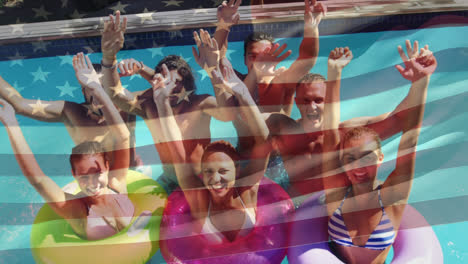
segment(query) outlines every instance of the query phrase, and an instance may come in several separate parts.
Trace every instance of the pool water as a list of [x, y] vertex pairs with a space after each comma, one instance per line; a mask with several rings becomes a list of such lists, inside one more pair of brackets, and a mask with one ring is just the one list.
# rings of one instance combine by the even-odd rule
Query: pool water
[[[463, 238], [468, 235], [468, 212], [464, 209], [468, 190], [468, 124], [468, 109], [465, 104], [468, 99], [468, 27], [461, 26], [399, 31], [391, 31], [324, 36], [320, 37], [320, 56], [312, 71], [326, 76], [328, 54], [334, 47], [349, 46], [355, 57], [343, 72], [341, 116], [343, 120], [361, 116], [372, 116], [393, 110], [406, 95], [411, 84], [400, 76], [394, 65], [401, 63], [396, 47], [404, 44], [405, 39], [418, 40], [420, 44], [428, 44], [438, 60], [438, 68], [431, 78], [423, 127], [419, 141], [416, 174], [410, 199], [433, 226], [443, 250], [445, 263], [468, 263], [468, 244]], [[0, 158], [2, 170], [0, 181], [0, 263], [33, 263], [29, 239], [32, 221], [43, 201], [23, 176], [14, 159], [5, 129], [0, 128]], [[13, 85], [25, 98], [47, 100], [63, 100], [82, 102], [81, 88], [74, 76], [70, 55], [55, 57], [46, 57], [18, 60], [0, 61], [0, 73], [4, 79]], [[41, 122], [18, 116], [19, 121], [33, 153], [37, 154], [41, 168], [62, 187], [73, 179], [69, 174], [68, 155], [74, 144], [62, 124]], [[197, 93], [213, 93], [209, 79], [192, 57], [191, 45], [186, 45], [121, 51], [118, 58], [133, 58], [153, 68], [164, 55], [172, 54], [183, 55], [197, 74]], [[136, 145], [146, 150], [143, 159], [147, 164], [153, 164], [153, 178], [157, 178], [162, 170], [156, 151], [151, 148], [153, 144], [152, 137], [142, 120], [138, 119], [136, 130]], [[231, 124], [213, 120], [211, 126], [212, 138], [225, 139], [235, 143], [237, 134]], [[242, 72], [247, 72], [243, 62], [243, 42], [231, 42], [229, 46], [228, 56], [235, 68]], [[384, 142], [383, 149], [386, 161], [394, 161], [399, 140], [398, 135]], [[149, 87], [145, 80], [139, 77], [125, 77], [122, 82], [132, 91], [145, 89]], [[278, 39], [285, 44], [296, 54], [301, 38]], [[383, 179], [389, 174], [395, 163], [390, 162], [378, 176]], [[101, 53], [90, 54], [91, 60], [96, 63], [100, 61]], [[150, 263], [163, 263], [161, 255], [157, 253]], [[291, 56], [279, 66], [289, 66], [295, 58]], [[299, 111], [294, 107], [292, 117], [299, 118]]]

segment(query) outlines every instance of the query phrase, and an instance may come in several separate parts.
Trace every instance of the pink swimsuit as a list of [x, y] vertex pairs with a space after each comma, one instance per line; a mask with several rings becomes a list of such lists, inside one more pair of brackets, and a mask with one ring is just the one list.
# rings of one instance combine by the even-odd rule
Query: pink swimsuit
[[[97, 240], [109, 237], [117, 233], [117, 231], [104, 220], [103, 216], [108, 216], [109, 214], [100, 210], [96, 210], [90, 207], [88, 212], [87, 223], [86, 231], [88, 240]], [[123, 194], [119, 194], [115, 193], [114, 195], [109, 195], [109, 199], [114, 199], [116, 205], [120, 207], [120, 211], [122, 216], [132, 218], [134, 213], [134, 207], [127, 195]]]

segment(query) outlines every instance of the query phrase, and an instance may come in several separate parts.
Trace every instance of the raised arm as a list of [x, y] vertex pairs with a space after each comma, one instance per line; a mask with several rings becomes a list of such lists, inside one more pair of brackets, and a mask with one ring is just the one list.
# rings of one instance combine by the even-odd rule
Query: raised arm
[[86, 209], [83, 204], [75, 200], [67, 201], [67, 196], [59, 186], [49, 177], [44, 174], [36, 160], [30, 148], [25, 139], [16, 119], [14, 109], [6, 100], [0, 99], [0, 120], [6, 128], [15, 157], [24, 175], [30, 183], [53, 209], [57, 213], [68, 221], [76, 233], [82, 237], [86, 237], [85, 227], [86, 225]]
[[237, 115], [236, 107], [237, 103], [235, 99], [231, 94], [227, 93], [213, 81], [212, 70], [219, 69], [219, 64], [220, 54], [217, 42], [214, 38], [211, 38], [208, 32], [202, 29], [200, 31], [200, 35], [196, 32], [193, 33], [195, 42], [199, 52], [193, 46], [192, 48], [193, 54], [196, 61], [206, 72], [210, 78], [214, 90], [216, 101], [209, 97], [201, 103], [201, 107], [204, 112], [209, 115], [214, 117], [219, 120], [227, 122], [235, 119]]
[[124, 42], [124, 34], [126, 30], [127, 20], [125, 17], [121, 23], [120, 19], [120, 11], [116, 11], [116, 16], [110, 15], [109, 20], [104, 23], [104, 29], [102, 33], [101, 48], [103, 54], [102, 61], [102, 69], [103, 77], [102, 82], [104, 89], [109, 95], [117, 106], [124, 111], [143, 117], [147, 117], [141, 106], [141, 102], [138, 97], [138, 95], [143, 92], [132, 93], [130, 92], [122, 86], [117, 68], [117, 54], [123, 46]]
[[342, 69], [349, 63], [353, 56], [351, 51], [347, 48], [337, 48], [331, 52], [328, 61], [328, 79], [326, 83], [326, 90], [323, 120], [323, 136], [322, 175], [324, 183], [323, 185], [325, 190], [327, 202], [327, 208], [329, 215], [332, 213], [335, 208], [330, 203], [341, 199], [345, 190], [341, 189], [336, 189], [336, 175], [340, 174], [339, 144], [340, 142], [339, 124], [340, 118], [340, 89]]
[[169, 148], [176, 174], [180, 187], [184, 190], [188, 190], [202, 187], [203, 185], [193, 171], [192, 166], [187, 158], [187, 154], [183, 142], [183, 137], [174, 115], [170, 104], [169, 97], [176, 84], [176, 75], [169, 72], [167, 66], [163, 63], [162, 70], [162, 74], [156, 74], [153, 83], [153, 97], [158, 112], [159, 120], [161, 127], [161, 132], [167, 143], [170, 145]]
[[66, 116], [64, 113], [64, 109], [68, 102], [60, 101], [44, 101], [39, 99], [35, 100], [31, 100], [23, 98], [19, 92], [12, 86], [0, 76], [0, 97], [4, 98], [9, 104], [11, 104], [17, 113], [34, 119], [43, 121], [48, 122], [64, 122]]
[[243, 177], [239, 182], [240, 185], [249, 188], [258, 184], [264, 174], [266, 168], [269, 155], [271, 148], [267, 141], [269, 130], [263, 117], [245, 85], [237, 76], [231, 67], [223, 66], [223, 74], [222, 74], [216, 70], [212, 71], [214, 81], [218, 86], [223, 87], [229, 93], [235, 96], [239, 104], [239, 111], [249, 128], [251, 137], [254, 137], [254, 147], [253, 145], [249, 163], [245, 169], [241, 173]]
[[396, 67], [404, 78], [412, 81], [414, 87], [410, 93], [415, 93], [408, 96], [419, 98], [411, 103], [415, 103], [407, 112], [405, 116], [406, 118], [402, 123], [402, 128], [403, 132], [398, 149], [396, 165], [395, 170], [392, 172], [384, 183], [382, 191], [384, 192], [383, 196], [383, 200], [386, 205], [398, 203], [405, 203], [408, 199], [413, 181], [416, 155], [416, 148], [423, 118], [425, 105], [430, 77], [437, 67], [437, 62], [435, 58], [426, 46], [417, 57], [409, 60], [405, 62], [405, 68], [401, 67]]
[[99, 80], [99, 76], [95, 71], [89, 58], [80, 53], [73, 57], [73, 66], [75, 70], [77, 79], [89, 92], [98, 102], [99, 107], [102, 109], [107, 125], [111, 131], [111, 135], [114, 139], [113, 158], [110, 168], [109, 177], [109, 186], [121, 193], [126, 193], [126, 177], [130, 160], [130, 151], [129, 147], [130, 143], [130, 133], [118, 110], [105, 92]]
[[231, 26], [238, 23], [240, 16], [238, 12], [238, 8], [243, 0], [229, 0], [229, 2], [225, 1], [218, 7], [217, 12], [217, 16], [218, 22], [216, 30], [214, 34], [214, 38], [219, 45], [220, 55], [221, 60], [225, 57], [228, 46], [228, 37], [230, 30]]
[[[383, 140], [388, 138], [402, 131], [403, 131], [403, 126], [407, 118], [407, 114], [411, 112], [413, 107], [417, 107], [420, 101], [421, 95], [420, 82], [410, 80], [412, 84], [407, 95], [396, 107], [392, 112], [382, 114], [377, 116], [367, 117], [360, 117], [351, 119], [343, 122], [340, 126], [345, 129], [350, 127], [361, 126], [366, 126], [376, 131]], [[406, 55], [401, 46], [398, 46], [398, 51], [402, 60], [405, 65], [409, 64], [410, 60], [415, 59], [419, 56], [419, 44], [417, 40], [412, 47], [410, 40], [406, 40], [406, 48], [408, 55]], [[397, 64], [397, 68], [400, 72], [404, 69]]]
[[285, 100], [283, 104], [283, 111], [289, 115], [292, 109], [293, 101], [293, 97], [296, 85], [300, 78], [309, 72], [315, 64], [319, 53], [319, 33], [318, 26], [322, 18], [326, 13], [326, 6], [321, 3], [319, 3], [315, 0], [305, 0], [304, 25], [304, 37], [299, 48], [299, 55], [295, 62], [282, 74], [278, 76], [277, 80], [273, 81], [276, 83], [282, 83], [288, 90], [285, 94]]

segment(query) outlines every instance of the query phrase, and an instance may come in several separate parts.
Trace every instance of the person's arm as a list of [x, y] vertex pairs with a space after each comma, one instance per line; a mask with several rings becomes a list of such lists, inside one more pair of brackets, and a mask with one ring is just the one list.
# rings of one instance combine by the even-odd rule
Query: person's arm
[[[384, 140], [402, 131], [404, 123], [407, 118], [407, 114], [411, 112], [413, 108], [418, 106], [421, 96], [418, 92], [420, 92], [419, 83], [412, 81], [412, 84], [407, 95], [396, 107], [392, 112], [382, 114], [377, 116], [369, 117], [359, 117], [348, 120], [340, 124], [341, 128], [345, 129], [358, 126], [365, 126], [374, 130], [379, 134], [380, 138]], [[406, 46], [408, 57], [404, 52], [400, 45], [398, 48], [399, 53], [405, 65], [409, 63], [411, 59], [415, 59], [419, 54], [418, 42], [414, 41], [414, 45], [412, 48], [410, 41], [406, 39]], [[401, 72], [403, 70], [401, 66], [397, 65], [397, 69]]]
[[141, 61], [139, 62], [132, 58], [128, 59], [126, 59], [119, 62], [118, 64], [118, 68], [120, 72], [120, 77], [126, 77], [131, 76], [135, 74], [139, 74], [142, 77], [149, 82], [151, 82], [153, 77], [155, 73], [154, 69], [152, 69], [148, 67]]
[[226, 91], [234, 95], [239, 103], [239, 111], [246, 123], [250, 131], [250, 135], [254, 138], [254, 143], [249, 161], [249, 163], [242, 172], [242, 178], [235, 183], [241, 187], [250, 188], [259, 183], [264, 174], [266, 168], [271, 147], [267, 140], [269, 134], [269, 130], [263, 117], [245, 85], [237, 76], [232, 68], [233, 67], [224, 67], [223, 74], [216, 70], [212, 72], [214, 81], [219, 85], [224, 87]]
[[121, 23], [120, 18], [120, 11], [116, 11], [116, 16], [110, 15], [108, 21], [105, 21], [101, 41], [101, 48], [103, 56], [102, 59], [102, 74], [103, 72], [102, 84], [105, 90], [109, 95], [117, 106], [124, 111], [133, 114], [138, 115], [144, 118], [147, 116], [142, 109], [142, 102], [138, 96], [144, 92], [131, 93], [121, 85], [119, 73], [117, 69], [117, 54], [123, 46], [124, 42], [124, 34], [126, 30], [127, 20], [125, 17]]
[[344, 188], [336, 188], [336, 175], [340, 175], [340, 163], [339, 154], [340, 134], [339, 130], [340, 112], [340, 89], [342, 69], [349, 63], [353, 56], [351, 51], [347, 48], [337, 48], [330, 53], [328, 64], [328, 79], [326, 83], [326, 91], [323, 118], [323, 135], [322, 174], [327, 203], [327, 211], [330, 216], [336, 208], [331, 203], [338, 201], [344, 194]]
[[[230, 30], [231, 26], [238, 23], [240, 16], [238, 12], [237, 12], [242, 0], [229, 0], [229, 2], [223, 1], [221, 5], [217, 8], [217, 16], [218, 22], [216, 30], [214, 34], [214, 38], [219, 45], [220, 57], [222, 60], [226, 56], [226, 52], [228, 47], [228, 37]], [[223, 61], [218, 62], [221, 63], [220, 68], [222, 65]]]
[[318, 26], [322, 18], [326, 13], [326, 7], [321, 3], [319, 3], [315, 0], [305, 0], [304, 25], [304, 37], [299, 48], [299, 56], [287, 70], [272, 82], [281, 84], [281, 86], [287, 89], [284, 95], [284, 101], [282, 105], [282, 111], [288, 115], [292, 112], [293, 100], [296, 84], [300, 78], [309, 72], [315, 64], [319, 53], [319, 33]]
[[223, 88], [213, 81], [212, 70], [219, 70], [219, 53], [217, 41], [213, 38], [211, 38], [208, 32], [202, 29], [201, 28], [199, 36], [196, 31], [193, 34], [199, 53], [193, 46], [192, 48], [193, 54], [196, 61], [206, 72], [210, 78], [214, 91], [216, 100], [212, 100], [215, 98], [209, 97], [202, 102], [200, 106], [203, 112], [221, 121], [231, 121], [235, 119], [237, 115], [237, 103], [234, 97], [230, 93], [225, 92]]
[[25, 139], [21, 129], [16, 119], [14, 109], [6, 100], [0, 99], [0, 120], [6, 128], [9, 139], [18, 164], [24, 175], [30, 183], [53, 209], [58, 214], [68, 221], [76, 233], [82, 237], [86, 237], [86, 209], [83, 204], [76, 200], [69, 200], [64, 191], [49, 177], [44, 174], [36, 160], [28, 144]]
[[64, 113], [64, 109], [67, 103], [64, 101], [54, 101], [32, 100], [23, 98], [20, 93], [0, 76], [0, 97], [4, 98], [9, 104], [11, 104], [17, 113], [37, 120], [48, 122], [63, 122], [66, 117]]
[[99, 103], [108, 127], [113, 138], [114, 144], [112, 151], [113, 157], [109, 173], [109, 186], [121, 193], [126, 193], [126, 179], [130, 158], [130, 151], [129, 147], [130, 139], [130, 133], [127, 126], [123, 120], [120, 114], [109, 97], [103, 89], [98, 76], [93, 67], [89, 57], [83, 55], [83, 53], [79, 53], [73, 57], [73, 66], [75, 70], [77, 79], [90, 93]]
[[416, 148], [423, 118], [425, 105], [430, 77], [437, 67], [437, 62], [435, 58], [426, 46], [418, 57], [410, 60], [405, 64], [405, 68], [399, 66], [398, 69], [404, 78], [412, 81], [414, 85], [414, 89], [413, 93], [417, 94], [419, 99], [413, 103], [417, 104], [409, 110], [402, 125], [403, 132], [398, 149], [395, 170], [389, 176], [384, 183], [382, 189], [382, 198], [385, 206], [400, 203], [404, 204], [407, 202], [410, 192], [414, 175], [415, 162], [416, 156]]
[[[178, 182], [190, 207], [193, 216], [197, 218], [203, 209], [203, 205], [207, 201], [203, 183], [195, 174], [193, 170], [192, 165], [189, 160], [183, 142], [183, 137], [172, 110], [169, 99], [169, 96], [176, 85], [175, 84], [175, 77], [170, 74], [165, 64], [162, 64], [162, 74], [156, 74], [153, 83], [153, 96], [158, 114], [158, 120], [161, 128], [158, 132], [163, 134], [169, 149]], [[156, 131], [150, 131], [153, 133]]]

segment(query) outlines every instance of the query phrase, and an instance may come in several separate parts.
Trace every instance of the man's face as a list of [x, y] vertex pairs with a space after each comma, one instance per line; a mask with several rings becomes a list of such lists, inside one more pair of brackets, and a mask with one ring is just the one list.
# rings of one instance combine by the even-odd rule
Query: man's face
[[266, 40], [260, 40], [262, 41], [254, 42], [250, 43], [247, 47], [245, 57], [245, 65], [247, 66], [248, 70], [249, 71], [250, 71], [257, 56], [262, 53], [268, 48], [272, 48], [272, 44], [270, 41]]
[[297, 90], [296, 95], [295, 101], [301, 115], [301, 118], [304, 129], [308, 132], [317, 131], [322, 128], [323, 117], [324, 103], [326, 88], [324, 81], [315, 81], [310, 83], [301, 83]]

